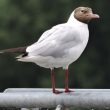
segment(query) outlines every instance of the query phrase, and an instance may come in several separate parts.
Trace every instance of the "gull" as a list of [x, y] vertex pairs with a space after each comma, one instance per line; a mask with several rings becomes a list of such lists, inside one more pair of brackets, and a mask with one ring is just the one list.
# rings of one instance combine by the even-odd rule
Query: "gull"
[[69, 65], [76, 61], [81, 55], [85, 48], [88, 42], [89, 35], [88, 24], [92, 19], [96, 19], [99, 18], [99, 15], [93, 13], [91, 8], [89, 7], [78, 7], [72, 12], [67, 22], [65, 23], [59, 24], [44, 32], [41, 36], [38, 41], [31, 45], [23, 47], [14, 48], [2, 50], [1, 49], [0, 53], [14, 53], [12, 52], [24, 53], [17, 57], [18, 62], [19, 61], [28, 62], [32, 62], [42, 67], [46, 68], [50, 68], [51, 72], [52, 90], [53, 93], [57, 94], [61, 92], [61, 91], [56, 90], [55, 83], [54, 72], [54, 68], [58, 68], [62, 67], [65, 71], [65, 92], [71, 92], [71, 91], [68, 86], [68, 69]]

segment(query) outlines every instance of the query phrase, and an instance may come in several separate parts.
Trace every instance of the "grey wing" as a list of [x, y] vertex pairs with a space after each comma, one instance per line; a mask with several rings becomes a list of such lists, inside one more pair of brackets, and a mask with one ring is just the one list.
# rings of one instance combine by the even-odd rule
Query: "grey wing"
[[51, 36], [58, 28], [58, 27], [63, 25], [64, 24], [61, 24], [57, 25], [48, 30], [44, 32], [38, 40], [38, 41], [31, 45], [36, 45], [36, 44], [41, 42]]
[[79, 40], [77, 36], [77, 34], [78, 34], [76, 30], [71, 28], [72, 27], [67, 26], [63, 25], [65, 26], [62, 26], [58, 28], [57, 27], [54, 31], [53, 30], [51, 34], [48, 34], [48, 36], [46, 36], [38, 41], [36, 44], [35, 46], [35, 44], [30, 46], [30, 47], [27, 48], [27, 52], [28, 52], [32, 55], [50, 56], [59, 58], [67, 55], [69, 49], [76, 46], [77, 44], [78, 46]]
[[[52, 34], [56, 32], [55, 31], [58, 29], [56, 27], [60, 26], [58, 25], [56, 26], [55, 26], [52, 28], [44, 32], [41, 36], [38, 41], [31, 45], [27, 47], [26, 51], [28, 52], [32, 52], [37, 49], [39, 48], [40, 50], [40, 47], [43, 47], [42, 42], [43, 42], [49, 38], [49, 36], [50, 38]], [[44, 46], [46, 43], [45, 41]], [[38, 45], [39, 45], [39, 46], [38, 47]]]

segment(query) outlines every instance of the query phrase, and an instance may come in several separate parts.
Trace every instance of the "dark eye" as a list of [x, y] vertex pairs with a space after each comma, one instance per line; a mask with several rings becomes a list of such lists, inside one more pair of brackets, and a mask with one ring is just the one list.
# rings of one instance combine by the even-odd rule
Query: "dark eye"
[[87, 13], [87, 11], [85, 10], [81, 10], [82, 13]]
[[81, 12], [84, 12], [84, 10], [81, 10]]

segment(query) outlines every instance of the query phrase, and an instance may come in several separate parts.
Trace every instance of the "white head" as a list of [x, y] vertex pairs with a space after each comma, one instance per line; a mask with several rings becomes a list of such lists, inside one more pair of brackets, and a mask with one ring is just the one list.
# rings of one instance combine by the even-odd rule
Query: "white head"
[[68, 21], [69, 22], [73, 19], [75, 19], [83, 23], [87, 23], [86, 24], [93, 19], [95, 19], [99, 18], [99, 15], [97, 14], [93, 14], [92, 9], [88, 7], [79, 7], [75, 9], [72, 13]]

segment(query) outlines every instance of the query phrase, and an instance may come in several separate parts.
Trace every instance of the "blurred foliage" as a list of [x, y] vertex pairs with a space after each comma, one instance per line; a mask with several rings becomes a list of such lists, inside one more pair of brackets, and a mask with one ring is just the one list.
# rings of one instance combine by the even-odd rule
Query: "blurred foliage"
[[[70, 82], [69, 84], [71, 88], [110, 88], [110, 76], [109, 72], [110, 60], [110, 49], [109, 45], [110, 39], [110, 12], [109, 14], [110, 7], [109, 0], [103, 1], [97, 0], [0, 0], [0, 49], [29, 45], [33, 43], [38, 40], [38, 39], [44, 31], [48, 29], [57, 24], [61, 23], [66, 22], [70, 14], [76, 7], [81, 6], [89, 6], [94, 9], [93, 10], [94, 12], [99, 14], [101, 16], [100, 20], [96, 20], [92, 21], [89, 25], [90, 33], [90, 37], [88, 45], [81, 57], [80, 57], [78, 61], [77, 61], [69, 67], [70, 76]], [[4, 55], [0, 55], [0, 91], [2, 91], [7, 88], [23, 88], [21, 87], [37, 88], [41, 87], [46, 88], [44, 87], [51, 88], [50, 71], [49, 69], [42, 68], [31, 63], [16, 62], [16, 61], [13, 57], [17, 56], [17, 54], [13, 55], [8, 54]], [[55, 69], [56, 75], [56, 83], [57, 87], [63, 88], [64, 86], [64, 70], [60, 69]]]

